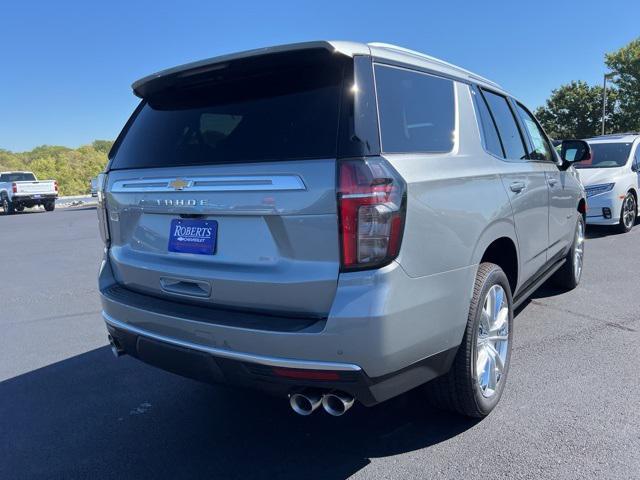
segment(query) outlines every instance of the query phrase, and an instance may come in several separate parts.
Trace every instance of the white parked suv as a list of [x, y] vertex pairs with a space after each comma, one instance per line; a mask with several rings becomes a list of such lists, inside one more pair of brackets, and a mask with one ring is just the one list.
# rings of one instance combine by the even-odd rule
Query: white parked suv
[[574, 164], [576, 168], [580, 169], [580, 178], [586, 189], [588, 206], [586, 219], [588, 224], [606, 225], [615, 226], [622, 232], [629, 232], [635, 224], [638, 211], [638, 200], [639, 184], [638, 179], [640, 167], [640, 134], [618, 134], [595, 137], [587, 140], [591, 147], [592, 157], [588, 160]]

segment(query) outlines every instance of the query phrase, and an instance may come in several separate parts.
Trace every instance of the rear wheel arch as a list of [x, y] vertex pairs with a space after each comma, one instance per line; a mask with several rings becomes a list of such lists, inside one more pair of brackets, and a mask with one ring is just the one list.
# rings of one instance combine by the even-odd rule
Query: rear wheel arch
[[508, 279], [512, 295], [514, 295], [517, 287], [519, 270], [517, 248], [515, 243], [510, 237], [500, 237], [491, 242], [486, 248], [479, 263], [487, 262], [497, 264], [504, 272]]

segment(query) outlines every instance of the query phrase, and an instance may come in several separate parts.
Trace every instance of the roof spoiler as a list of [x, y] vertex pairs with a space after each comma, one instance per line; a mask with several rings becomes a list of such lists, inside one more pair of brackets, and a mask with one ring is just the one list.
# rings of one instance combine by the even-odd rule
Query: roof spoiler
[[341, 54], [352, 57], [359, 54], [366, 55], [370, 53], [369, 48], [365, 45], [351, 42], [329, 41], [315, 41], [262, 48], [226, 55], [219, 56], [166, 69], [142, 78], [132, 83], [132, 88], [135, 95], [141, 98], [147, 98], [151, 95], [168, 87], [183, 79], [226, 68], [231, 61], [266, 55], [307, 50], [325, 49], [333, 53]]

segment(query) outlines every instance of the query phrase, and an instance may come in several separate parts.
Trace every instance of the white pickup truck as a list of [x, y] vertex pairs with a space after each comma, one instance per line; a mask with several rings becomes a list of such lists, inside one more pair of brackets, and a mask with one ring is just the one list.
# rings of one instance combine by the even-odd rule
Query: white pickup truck
[[43, 205], [46, 211], [53, 211], [55, 208], [55, 201], [58, 196], [58, 186], [57, 181], [53, 180], [38, 181], [32, 172], [20, 171], [15, 171], [11, 172], [0, 172], [0, 205], [5, 215], [9, 215], [37, 205]]

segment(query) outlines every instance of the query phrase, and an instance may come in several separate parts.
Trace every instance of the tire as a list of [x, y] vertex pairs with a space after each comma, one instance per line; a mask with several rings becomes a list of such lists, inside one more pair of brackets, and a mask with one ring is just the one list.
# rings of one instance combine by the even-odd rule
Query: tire
[[584, 244], [585, 222], [583, 216], [579, 214], [574, 236], [573, 243], [565, 258], [565, 264], [556, 272], [552, 278], [552, 282], [557, 286], [566, 290], [571, 290], [577, 287], [581, 279], [584, 254]]
[[55, 207], [55, 202], [53, 201], [51, 202], [46, 202], [44, 205], [45, 210], [48, 212], [54, 211]]
[[25, 208], [25, 207], [21, 205], [16, 207], [15, 206], [15, 211], [18, 212], [23, 212]]
[[11, 215], [15, 213], [15, 209], [13, 204], [6, 195], [2, 195], [1, 203], [3, 208], [4, 215]]
[[[481, 263], [477, 273], [465, 332], [452, 366], [448, 373], [425, 385], [427, 397], [434, 406], [455, 412], [468, 417], [484, 418], [493, 410], [500, 400], [506, 382], [510, 361], [513, 330], [513, 303], [509, 282], [503, 270], [497, 265], [490, 263]], [[491, 308], [491, 303], [502, 297], [501, 308], [497, 310]], [[490, 341], [492, 330], [495, 336], [500, 336], [501, 340]], [[493, 313], [487, 315], [483, 314], [492, 309]], [[478, 373], [479, 367], [483, 367], [482, 371]]]
[[624, 199], [622, 204], [619, 223], [617, 228], [620, 233], [626, 233], [630, 231], [635, 224], [637, 216], [637, 202], [635, 197], [632, 192], [628, 192]]

